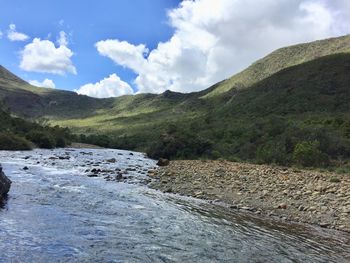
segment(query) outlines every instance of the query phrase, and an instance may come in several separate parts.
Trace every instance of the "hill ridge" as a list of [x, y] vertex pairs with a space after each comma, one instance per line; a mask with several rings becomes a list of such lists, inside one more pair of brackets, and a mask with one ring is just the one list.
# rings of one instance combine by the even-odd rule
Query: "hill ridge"
[[[239, 89], [246, 88], [259, 81], [283, 69], [303, 63], [320, 57], [338, 53], [350, 53], [350, 35], [345, 35], [345, 36], [330, 38], [322, 40], [317, 40], [312, 42], [299, 44], [294, 45], [277, 49], [269, 54], [258, 60], [244, 70], [221, 82], [216, 88], [204, 93], [203, 98], [209, 98], [226, 92], [232, 89]], [[288, 58], [292, 58], [289, 61], [285, 61], [286, 53]]]
[[5, 80], [17, 82], [17, 83], [25, 85], [29, 83], [25, 81], [11, 72], [7, 69], [1, 65], [0, 66], [0, 73], [1, 79], [5, 79]]

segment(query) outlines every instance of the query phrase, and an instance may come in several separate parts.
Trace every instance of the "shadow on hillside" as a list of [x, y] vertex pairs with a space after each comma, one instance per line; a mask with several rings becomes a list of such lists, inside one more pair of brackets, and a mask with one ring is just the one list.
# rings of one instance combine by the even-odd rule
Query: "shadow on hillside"
[[230, 113], [229, 116], [235, 115], [266, 116], [270, 114], [286, 115], [291, 114], [318, 113], [331, 112], [348, 112], [350, 93], [349, 82], [350, 84], [350, 53], [340, 53], [338, 54], [325, 56], [297, 65], [286, 68], [262, 80], [246, 89], [238, 90], [233, 89], [219, 96], [223, 105], [219, 114]]

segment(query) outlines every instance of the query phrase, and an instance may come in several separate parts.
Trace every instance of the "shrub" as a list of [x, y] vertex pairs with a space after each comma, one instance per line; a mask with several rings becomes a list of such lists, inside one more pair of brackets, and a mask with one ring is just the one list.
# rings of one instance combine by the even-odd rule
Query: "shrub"
[[22, 137], [9, 133], [0, 133], [0, 150], [30, 150], [32, 149], [32, 145], [29, 141]]
[[157, 142], [153, 144], [149, 147], [147, 151], [147, 155], [152, 158], [166, 158], [170, 159], [175, 158], [195, 158], [199, 156], [205, 155], [209, 155], [212, 149], [212, 143], [208, 140], [196, 135], [191, 131], [187, 131], [183, 130], [179, 131], [176, 126], [170, 125], [167, 132], [161, 135]]
[[51, 135], [44, 132], [37, 131], [33, 131], [27, 134], [27, 139], [28, 139], [34, 143], [40, 148], [51, 149], [55, 147], [56, 145], [56, 143], [54, 139]]
[[331, 177], [329, 181], [332, 183], [339, 183], [342, 181], [337, 177]]
[[57, 139], [56, 137], [56, 147], [60, 148], [64, 148], [67, 144], [66, 140], [62, 137], [58, 137]]
[[211, 152], [210, 157], [213, 159], [217, 159], [221, 157], [221, 153], [219, 151], [215, 150], [214, 150], [212, 151]]
[[242, 145], [241, 146], [238, 153], [238, 156], [243, 159], [247, 160], [251, 160], [255, 159], [256, 155], [256, 144], [249, 142], [247, 142]]
[[289, 163], [289, 157], [287, 153], [285, 143], [282, 141], [277, 141], [271, 141], [267, 143], [260, 146], [257, 151], [256, 158], [259, 163], [267, 163], [271, 164], [272, 163], [281, 165], [285, 165]]
[[329, 160], [328, 155], [320, 151], [319, 146], [320, 148], [320, 143], [317, 141], [305, 141], [298, 143], [295, 147], [293, 154], [293, 160], [298, 164], [307, 167], [326, 166], [329, 164]]

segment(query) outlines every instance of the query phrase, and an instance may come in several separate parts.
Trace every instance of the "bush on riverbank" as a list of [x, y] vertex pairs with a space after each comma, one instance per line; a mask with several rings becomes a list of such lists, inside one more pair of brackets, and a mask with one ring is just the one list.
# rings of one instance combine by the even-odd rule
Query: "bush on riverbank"
[[317, 141], [305, 141], [297, 144], [294, 149], [293, 154], [293, 158], [296, 164], [297, 164], [301, 165], [305, 167], [328, 166], [329, 164], [329, 158], [327, 154], [322, 152], [319, 148], [321, 144]]
[[[285, 166], [297, 166], [343, 170], [343, 163], [350, 159], [350, 138], [348, 122], [327, 120], [307, 119], [300, 121], [295, 121], [287, 117], [273, 116], [268, 118], [248, 119], [235, 119], [231, 122], [225, 122], [221, 119], [198, 119], [189, 124], [175, 122], [158, 128], [152, 140], [146, 140], [144, 134], [129, 136], [115, 137], [104, 135], [79, 135], [77, 141], [109, 148], [115, 148], [133, 150], [145, 150], [149, 157], [156, 159], [160, 158], [175, 159], [223, 159], [263, 164], [275, 164]], [[343, 124], [340, 128], [336, 125]]]
[[[249, 119], [245, 121], [241, 120], [235, 120], [231, 122], [224, 122], [220, 119], [207, 120], [205, 119], [199, 120], [193, 125], [186, 125], [179, 123], [170, 124], [162, 133], [158, 140], [149, 145], [147, 152], [149, 156], [153, 158], [186, 159], [197, 159], [201, 158], [214, 159], [222, 158], [223, 159], [259, 163], [274, 164], [286, 166], [295, 165], [299, 166], [320, 168], [324, 167], [335, 168], [340, 167], [342, 162], [350, 159], [350, 138], [345, 121], [341, 122], [308, 120], [297, 122], [282, 116], [273, 116], [269, 118]], [[338, 127], [334, 127], [333, 123], [343, 123], [344, 132]], [[221, 125], [221, 129], [210, 129], [210, 127], [216, 127]]]
[[28, 133], [26, 137], [28, 139], [34, 143], [40, 148], [50, 149], [55, 148], [56, 144], [56, 143], [53, 137], [49, 134], [45, 133], [41, 131], [32, 131]]
[[0, 140], [0, 150], [27, 150], [32, 149], [35, 145], [40, 148], [47, 148], [64, 147], [70, 143], [73, 136], [69, 129], [57, 126], [53, 127], [47, 126], [43, 126], [36, 123], [29, 122], [19, 118], [13, 117], [5, 111], [0, 110], [0, 117], [1, 121], [0, 132], [1, 135]]
[[161, 135], [158, 141], [150, 146], [147, 151], [147, 155], [152, 158], [158, 159], [159, 158], [165, 158], [190, 159], [197, 158], [200, 156], [207, 155], [211, 152], [212, 148], [212, 142], [197, 135], [189, 131], [180, 130], [174, 125], [170, 125], [165, 133]]
[[29, 141], [22, 137], [9, 133], [1, 132], [0, 135], [0, 150], [31, 150], [33, 146], [33, 144]]

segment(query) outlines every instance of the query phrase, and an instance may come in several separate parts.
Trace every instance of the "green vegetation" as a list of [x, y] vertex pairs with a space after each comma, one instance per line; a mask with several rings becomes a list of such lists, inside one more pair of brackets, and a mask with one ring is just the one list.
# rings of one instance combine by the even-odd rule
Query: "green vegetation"
[[332, 177], [330, 180], [330, 182], [335, 183], [339, 183], [342, 181], [340, 179], [336, 177]]
[[296, 163], [307, 167], [318, 166], [322, 165], [323, 166], [327, 166], [329, 162], [328, 157], [328, 155], [320, 150], [320, 143], [317, 141], [304, 141], [306, 142], [301, 142], [297, 144], [294, 148], [293, 154], [293, 158]]
[[0, 132], [0, 150], [29, 150], [36, 146], [40, 148], [45, 148], [64, 147], [69, 143], [73, 136], [67, 128], [61, 128], [57, 126], [53, 127], [45, 127], [38, 124], [29, 122], [22, 119], [13, 117], [9, 114], [1, 110], [0, 111], [0, 117], [1, 121]]
[[147, 153], [151, 158], [184, 158], [188, 159], [197, 158], [198, 156], [209, 155], [211, 154], [212, 146], [212, 142], [206, 139], [201, 137], [190, 131], [186, 130], [180, 130], [174, 125], [170, 125], [166, 133], [162, 134], [159, 139], [156, 143], [150, 146]]
[[284, 69], [311, 61], [319, 58], [325, 56], [342, 53], [350, 53], [350, 36], [346, 36], [342, 37], [334, 38], [296, 45], [279, 49], [273, 52], [267, 56], [257, 61], [243, 71], [220, 83], [213, 89], [206, 93], [204, 97], [213, 97], [231, 90], [248, 88], [253, 85], [263, 80]]
[[[9, 110], [19, 116], [40, 121], [46, 125], [58, 125], [70, 128], [77, 135], [74, 139], [66, 134], [58, 136], [60, 128], [53, 129], [42, 144], [49, 145], [58, 144], [57, 136], [65, 139], [60, 141], [63, 145], [66, 138], [107, 147], [146, 151], [153, 158], [163, 157], [172, 158], [207, 158], [214, 159], [223, 158], [232, 160], [313, 167], [330, 167], [336, 171], [345, 172], [350, 170], [350, 36], [288, 47], [278, 50], [255, 63], [246, 70], [201, 92], [185, 94], [167, 91], [162, 94], [143, 94], [107, 99], [96, 99], [78, 95], [72, 92], [38, 88], [32, 86], [3, 69], [3, 78], [0, 67], [0, 98]], [[24, 133], [16, 132], [16, 134], [40, 144], [37, 139], [46, 137], [28, 131]]]
[[3, 150], [31, 150], [33, 146], [29, 141], [22, 137], [15, 135], [11, 133], [5, 132], [1, 132], [0, 135], [0, 149]]

